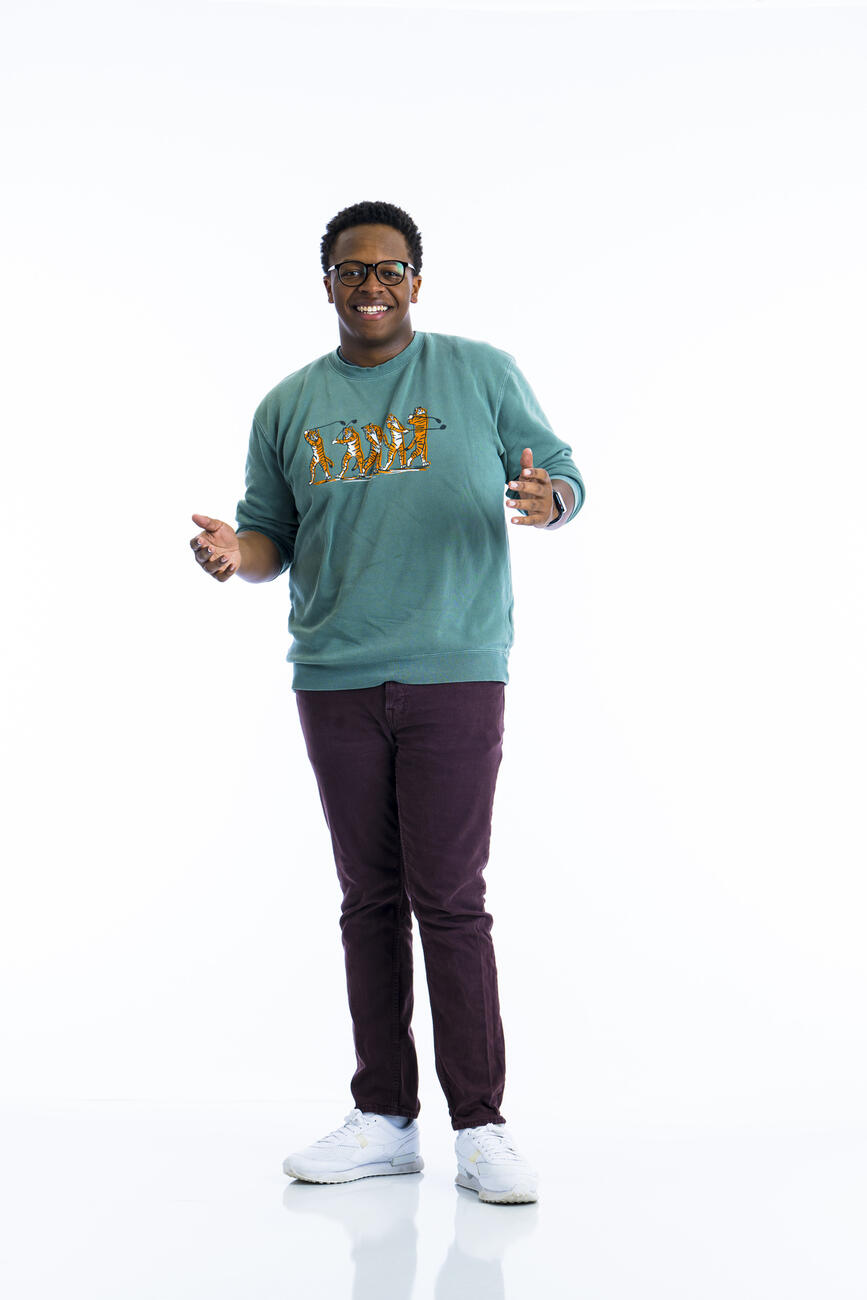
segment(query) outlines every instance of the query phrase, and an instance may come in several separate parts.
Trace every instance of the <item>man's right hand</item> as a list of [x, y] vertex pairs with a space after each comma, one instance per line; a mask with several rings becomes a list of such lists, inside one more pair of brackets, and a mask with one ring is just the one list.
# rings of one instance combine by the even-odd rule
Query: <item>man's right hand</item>
[[225, 522], [199, 514], [192, 514], [192, 520], [203, 530], [189, 541], [197, 562], [204, 570], [219, 581], [224, 582], [240, 569], [241, 561], [241, 552], [239, 539], [233, 528]]

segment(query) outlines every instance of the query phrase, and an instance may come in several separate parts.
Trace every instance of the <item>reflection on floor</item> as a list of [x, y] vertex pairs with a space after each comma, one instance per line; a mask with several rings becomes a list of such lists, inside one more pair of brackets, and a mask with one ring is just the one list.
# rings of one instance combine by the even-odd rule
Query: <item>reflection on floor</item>
[[867, 1288], [862, 1246], [867, 1138], [863, 1132], [594, 1131], [590, 1125], [563, 1124], [555, 1150], [552, 1125], [515, 1129], [516, 1139], [541, 1171], [539, 1204], [490, 1207], [454, 1184], [453, 1135], [445, 1118], [427, 1118], [422, 1131], [425, 1172], [328, 1187], [287, 1180], [280, 1169], [283, 1155], [335, 1127], [348, 1108], [342, 1099], [324, 1102], [8, 1104], [0, 1108], [2, 1162], [0, 1270], [5, 1294], [27, 1300], [277, 1300], [309, 1296], [335, 1300], [605, 1300], [761, 1300], [776, 1293], [790, 1300], [862, 1300]]
[[[417, 1272], [421, 1174], [396, 1177], [382, 1177], [344, 1185], [316, 1186], [294, 1181], [284, 1190], [283, 1205], [292, 1216], [320, 1215], [339, 1224], [347, 1232], [354, 1273], [352, 1299], [378, 1296], [383, 1300], [402, 1300], [413, 1295]], [[537, 1224], [538, 1205], [493, 1208], [480, 1202], [474, 1193], [455, 1187], [452, 1239], [436, 1278], [434, 1294], [437, 1300], [459, 1296], [506, 1297], [502, 1263], [508, 1247], [521, 1237], [532, 1234]]]

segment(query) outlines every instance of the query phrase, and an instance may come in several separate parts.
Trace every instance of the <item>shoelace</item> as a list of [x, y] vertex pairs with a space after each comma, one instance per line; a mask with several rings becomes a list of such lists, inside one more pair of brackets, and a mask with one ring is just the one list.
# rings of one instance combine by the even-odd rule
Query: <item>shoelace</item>
[[509, 1134], [503, 1131], [504, 1125], [492, 1125], [473, 1128], [468, 1130], [471, 1139], [490, 1163], [508, 1163], [513, 1162], [523, 1163], [523, 1159], [517, 1151]]
[[315, 1145], [319, 1145], [338, 1142], [345, 1138], [356, 1134], [364, 1127], [366, 1122], [363, 1113], [356, 1107], [346, 1117], [343, 1125], [318, 1141]]

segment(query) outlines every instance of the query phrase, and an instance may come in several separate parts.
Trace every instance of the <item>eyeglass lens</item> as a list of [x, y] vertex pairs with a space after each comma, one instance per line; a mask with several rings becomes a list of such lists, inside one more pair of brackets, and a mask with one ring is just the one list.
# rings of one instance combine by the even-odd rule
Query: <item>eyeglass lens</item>
[[[393, 286], [402, 282], [404, 278], [406, 267], [402, 261], [383, 261], [374, 266], [376, 276], [380, 283], [387, 286]], [[362, 262], [349, 261], [342, 264], [338, 271], [340, 281], [346, 286], [357, 286], [362, 284], [367, 277], [368, 267]]]

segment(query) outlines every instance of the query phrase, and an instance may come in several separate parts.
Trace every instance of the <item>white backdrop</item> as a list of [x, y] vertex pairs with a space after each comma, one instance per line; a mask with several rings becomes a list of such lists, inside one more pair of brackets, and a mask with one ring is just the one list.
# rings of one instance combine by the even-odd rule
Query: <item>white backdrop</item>
[[[746, 4], [336, 7], [174, 0], [170, 3], [6, 3], [2, 42], [4, 587], [4, 885], [0, 924], [6, 1097], [333, 1098], [346, 1104], [353, 1062], [338, 926], [339, 890], [289, 687], [286, 580], [262, 587], [205, 580], [188, 550], [193, 510], [233, 519], [253, 407], [280, 377], [337, 344], [336, 321], [321, 285], [317, 245], [326, 221], [346, 203], [382, 197], [408, 208], [423, 230], [426, 262], [415, 327], [481, 337], [515, 354], [586, 478], [589, 499], [575, 524], [554, 535], [512, 530], [517, 630], [489, 880], [510, 1070], [505, 1109], [510, 1119], [536, 1105], [595, 1124], [863, 1125], [864, 1019], [865, 464], [867, 15], [864, 10]], [[417, 1026], [426, 1114], [445, 1110], [433, 1070], [421, 951], [417, 941]]]

